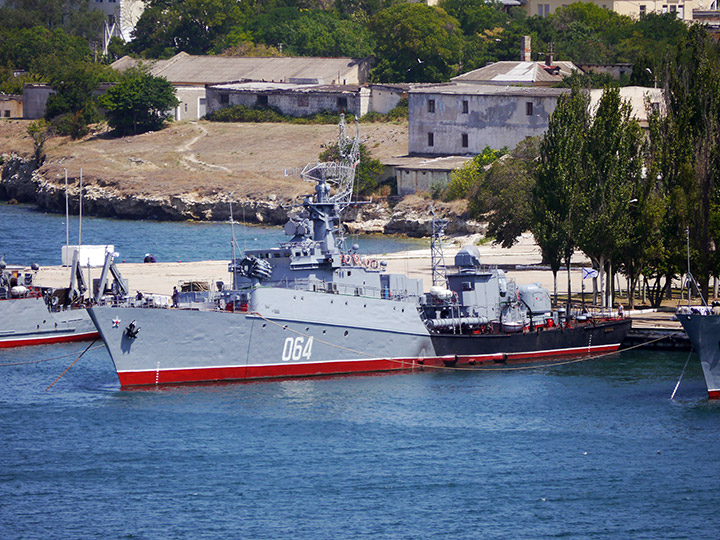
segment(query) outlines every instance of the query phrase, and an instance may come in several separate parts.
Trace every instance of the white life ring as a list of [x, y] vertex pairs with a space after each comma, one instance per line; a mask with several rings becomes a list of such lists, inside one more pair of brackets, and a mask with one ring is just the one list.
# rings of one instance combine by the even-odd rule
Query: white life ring
[[359, 266], [361, 262], [360, 256], [358, 254], [354, 254], [353, 257], [353, 261], [356, 266]]
[[346, 265], [350, 264], [351, 260], [351, 259], [350, 255], [344, 254], [342, 256], [342, 264]]

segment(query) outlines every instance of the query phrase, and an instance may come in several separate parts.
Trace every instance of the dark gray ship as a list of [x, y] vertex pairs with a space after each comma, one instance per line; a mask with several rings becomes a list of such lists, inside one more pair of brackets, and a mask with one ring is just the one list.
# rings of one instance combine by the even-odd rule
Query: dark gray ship
[[681, 323], [699, 357], [708, 393], [709, 399], [720, 399], [720, 307], [699, 306], [687, 307], [683, 306], [678, 309], [676, 316]]
[[360, 255], [356, 248], [346, 248], [339, 216], [350, 203], [360, 137], [349, 138], [341, 121], [338, 162], [308, 164], [301, 173], [304, 179], [315, 183], [315, 194], [304, 199], [303, 212], [284, 227], [289, 240], [270, 249], [249, 250], [229, 263], [232, 284], [216, 283], [180, 292], [170, 305], [170, 298], [132, 299], [105, 289], [105, 277], [115, 267], [109, 253], [94, 305], [88, 310], [112, 358], [122, 386], [321, 375], [417, 369], [428, 366], [453, 366], [503, 363], [617, 350], [629, 329], [630, 319], [611, 317], [569, 317], [552, 309], [549, 292], [538, 284], [518, 285], [501, 270], [482, 266], [476, 246], [461, 249], [442, 281], [424, 293], [421, 280], [387, 272], [381, 260]]

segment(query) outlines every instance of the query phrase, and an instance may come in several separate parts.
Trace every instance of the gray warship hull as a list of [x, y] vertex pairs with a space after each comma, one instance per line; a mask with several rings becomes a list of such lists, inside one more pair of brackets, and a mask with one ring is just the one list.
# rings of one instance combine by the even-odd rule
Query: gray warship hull
[[88, 340], [98, 337], [98, 332], [89, 317], [86, 309], [82, 308], [62, 309], [55, 311], [50, 311], [43, 297], [27, 297], [29, 298], [6, 299], [0, 300], [0, 320], [2, 324], [0, 331], [0, 348], [5, 348]]
[[720, 399], [720, 315], [715, 315], [708, 312], [698, 313], [677, 313], [676, 316], [683, 326], [693, 346], [699, 357], [708, 393], [710, 399]]
[[[306, 376], [417, 369], [422, 367], [540, 359], [546, 357], [597, 353], [617, 350], [630, 326], [628, 319], [604, 322], [573, 328], [557, 328], [500, 336], [478, 335], [434, 335], [429, 332], [419, 315], [417, 307], [408, 302], [275, 288], [260, 288], [253, 291], [247, 312], [213, 310], [96, 306], [88, 310], [107, 347], [123, 386]], [[138, 331], [133, 338], [128, 335], [127, 329], [130, 324]]]

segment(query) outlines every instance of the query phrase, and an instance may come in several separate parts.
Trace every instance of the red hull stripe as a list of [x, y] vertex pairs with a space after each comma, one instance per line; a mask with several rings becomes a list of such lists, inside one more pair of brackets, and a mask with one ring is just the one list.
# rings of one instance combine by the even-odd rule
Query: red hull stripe
[[709, 399], [720, 399], [720, 390], [708, 390]]
[[0, 348], [8, 348], [25, 346], [60, 343], [91, 340], [100, 336], [97, 332], [89, 332], [85, 333], [75, 333], [71, 334], [37, 337], [33, 337], [6, 339], [0, 340]]
[[[447, 361], [455, 360], [454, 356], [446, 357], [378, 359], [346, 360], [306, 363], [290, 363], [244, 366], [225, 366], [194, 368], [149, 370], [137, 371], [119, 371], [118, 375], [121, 386], [129, 386], [231, 380], [270, 378], [280, 378], [355, 373], [405, 370], [429, 366], [441, 366]], [[553, 356], [565, 356], [618, 350], [619, 344], [569, 349], [507, 354], [500, 353], [472, 356], [458, 356], [458, 363], [498, 362], [506, 358], [511, 361]]]

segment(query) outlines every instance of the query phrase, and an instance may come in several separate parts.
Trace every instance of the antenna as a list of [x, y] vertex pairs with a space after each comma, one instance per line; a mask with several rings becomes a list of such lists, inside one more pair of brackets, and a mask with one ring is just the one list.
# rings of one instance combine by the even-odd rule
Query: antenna
[[80, 169], [79, 192], [79, 232], [78, 245], [81, 246], [82, 244], [82, 168]]
[[[236, 260], [236, 242], [234, 228], [233, 210], [232, 201], [232, 193], [229, 201], [230, 215], [231, 229], [232, 241], [232, 260], [234, 264]], [[233, 272], [233, 290], [237, 289], [236, 284], [236, 272]]]
[[67, 170], [65, 167], [65, 196], [66, 218], [66, 249], [69, 245], [69, 210], [68, 187], [68, 183]]

